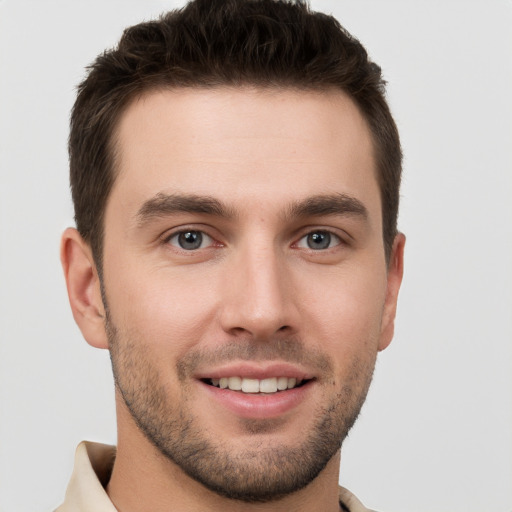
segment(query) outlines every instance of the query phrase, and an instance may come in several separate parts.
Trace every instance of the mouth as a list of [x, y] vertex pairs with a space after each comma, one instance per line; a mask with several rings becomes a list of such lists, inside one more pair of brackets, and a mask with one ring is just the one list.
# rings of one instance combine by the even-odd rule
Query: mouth
[[283, 362], [266, 364], [238, 362], [213, 369], [206, 369], [195, 377], [206, 392], [208, 408], [220, 407], [222, 411], [230, 411], [236, 418], [257, 419], [269, 419], [283, 417], [290, 414], [308, 400], [313, 399], [316, 387], [317, 375], [310, 373], [307, 369]]
[[[229, 418], [242, 418], [254, 420], [292, 417], [295, 410], [297, 414], [303, 410], [307, 403], [314, 401], [321, 388], [318, 387], [319, 375], [310, 368], [284, 361], [230, 361], [224, 364], [211, 368], [203, 368], [194, 375], [201, 394], [205, 399], [205, 409], [222, 411], [221, 415], [216, 417]], [[222, 414], [226, 411], [230, 412], [233, 416]]]
[[300, 379], [293, 377], [272, 377], [261, 379], [250, 378], [235, 376], [230, 377], [214, 378], [201, 379], [204, 383], [217, 388], [229, 390], [246, 394], [264, 394], [266, 395], [280, 393], [284, 391], [300, 388], [313, 379]]

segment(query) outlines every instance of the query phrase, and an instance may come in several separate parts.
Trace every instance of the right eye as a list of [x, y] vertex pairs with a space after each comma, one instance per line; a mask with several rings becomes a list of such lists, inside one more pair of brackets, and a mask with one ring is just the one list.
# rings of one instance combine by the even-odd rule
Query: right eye
[[184, 230], [173, 234], [173, 235], [168, 238], [167, 242], [177, 248], [188, 251], [192, 251], [204, 248], [212, 245], [214, 241], [210, 236], [203, 232], [198, 230]]

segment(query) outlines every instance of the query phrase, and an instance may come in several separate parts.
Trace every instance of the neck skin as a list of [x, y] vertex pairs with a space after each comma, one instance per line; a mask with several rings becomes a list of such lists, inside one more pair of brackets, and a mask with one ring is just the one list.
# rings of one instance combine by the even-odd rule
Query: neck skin
[[118, 423], [118, 443], [116, 459], [107, 491], [112, 502], [119, 512], [141, 512], [149, 510], [153, 512], [188, 512], [198, 510], [207, 510], [211, 512], [263, 512], [267, 511], [282, 512], [293, 510], [297, 512], [339, 512], [338, 485], [340, 454], [335, 455], [316, 479], [305, 488], [276, 502], [249, 504], [224, 498], [214, 493], [186, 475], [179, 467], [160, 453], [138, 429], [120, 397], [116, 396]]

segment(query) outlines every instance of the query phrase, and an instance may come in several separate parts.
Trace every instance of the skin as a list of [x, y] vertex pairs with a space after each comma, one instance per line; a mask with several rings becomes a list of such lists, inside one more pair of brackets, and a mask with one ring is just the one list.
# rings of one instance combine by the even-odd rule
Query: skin
[[[243, 460], [253, 474], [273, 470], [265, 466], [265, 455], [300, 452], [319, 428], [319, 418], [331, 415], [333, 437], [346, 435], [366, 395], [378, 351], [386, 348], [392, 339], [397, 297], [402, 277], [404, 236], [396, 235], [389, 263], [385, 260], [380, 199], [371, 139], [367, 125], [352, 101], [340, 91], [307, 92], [284, 89], [223, 88], [208, 90], [153, 91], [129, 105], [117, 126], [118, 175], [107, 204], [105, 219], [103, 303], [98, 273], [88, 244], [71, 228], [64, 232], [61, 255], [74, 317], [90, 345], [110, 349], [117, 383], [118, 454], [107, 491], [117, 509], [125, 511], [249, 510], [339, 511], [337, 493], [341, 438], [334, 443], [325, 466], [308, 485], [271, 502], [247, 503], [227, 498], [190, 477], [143, 433], [134, 419], [139, 412], [143, 421], [160, 423], [159, 428], [174, 435], [181, 430], [171, 429], [172, 418], [188, 417], [196, 430], [219, 453]], [[250, 371], [263, 371], [275, 364], [286, 364], [309, 379], [296, 402], [282, 410], [263, 407], [256, 413], [225, 406], [214, 389], [200, 380], [229, 365], [238, 367], [249, 358]], [[223, 204], [225, 212], [172, 211], [162, 207], [161, 197], [178, 195], [209, 197]], [[296, 206], [315, 198], [349, 198], [348, 211], [316, 211]], [[180, 229], [205, 233], [203, 246], [193, 251], [179, 248]], [[310, 249], [308, 234], [331, 232], [331, 245], [321, 250]], [[152, 397], [161, 407], [148, 405]]]

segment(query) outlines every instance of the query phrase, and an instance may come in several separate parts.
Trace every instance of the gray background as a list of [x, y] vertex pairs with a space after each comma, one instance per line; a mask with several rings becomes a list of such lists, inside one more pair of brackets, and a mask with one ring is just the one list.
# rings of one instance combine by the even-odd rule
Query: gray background
[[[512, 508], [512, 226], [512, 4], [509, 0], [473, 1], [410, 1], [312, 1], [313, 8], [331, 12], [364, 43], [389, 80], [389, 99], [402, 136], [405, 160], [400, 227], [407, 234], [406, 275], [400, 299], [397, 332], [394, 342], [379, 358], [374, 384], [360, 419], [342, 452], [341, 482], [370, 506], [384, 512], [510, 512]], [[54, 1], [0, 0], [0, 512], [50, 510], [61, 501], [72, 467], [74, 447], [82, 438], [115, 443], [114, 401], [108, 354], [88, 347], [72, 320], [58, 258], [59, 235], [73, 220], [68, 190], [66, 142], [69, 110], [85, 65], [102, 49], [115, 43], [123, 27], [154, 16], [176, 4], [169, 1]]]

